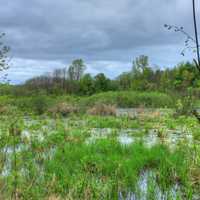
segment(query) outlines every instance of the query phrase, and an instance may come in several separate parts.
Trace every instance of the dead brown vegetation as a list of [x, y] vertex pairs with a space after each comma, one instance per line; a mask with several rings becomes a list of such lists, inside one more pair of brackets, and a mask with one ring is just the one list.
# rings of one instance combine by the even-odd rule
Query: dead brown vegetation
[[91, 108], [87, 111], [88, 114], [93, 115], [109, 116], [116, 116], [117, 110], [116, 112], [116, 107], [113, 105], [99, 104], [97, 104]]
[[61, 102], [63, 103], [59, 103], [48, 110], [49, 113], [53, 115], [57, 115], [68, 116], [70, 114], [74, 113], [78, 113], [78, 109], [79, 110], [76, 106], [68, 104], [69, 103]]

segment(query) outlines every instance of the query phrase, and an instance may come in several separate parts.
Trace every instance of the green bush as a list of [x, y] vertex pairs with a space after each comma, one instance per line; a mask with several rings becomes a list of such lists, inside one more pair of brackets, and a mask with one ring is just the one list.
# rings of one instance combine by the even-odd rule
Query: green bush
[[44, 95], [42, 95], [40, 96], [23, 97], [15, 98], [17, 99], [12, 99], [9, 101], [11, 105], [15, 105], [19, 109], [24, 112], [33, 112], [37, 114], [42, 114], [47, 111], [48, 107], [52, 104], [52, 98], [48, 97]]
[[36, 112], [38, 114], [42, 114], [47, 111], [48, 105], [48, 98], [47, 100], [46, 96], [39, 96], [37, 97], [32, 99], [32, 104], [34, 112]]

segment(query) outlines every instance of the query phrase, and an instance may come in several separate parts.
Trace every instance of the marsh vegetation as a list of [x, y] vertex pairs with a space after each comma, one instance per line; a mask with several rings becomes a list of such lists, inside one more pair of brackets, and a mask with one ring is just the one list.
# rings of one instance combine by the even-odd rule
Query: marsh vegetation
[[[91, 199], [148, 200], [160, 199], [172, 200], [189, 199], [194, 200], [199, 199], [200, 185], [200, 125], [194, 116], [175, 115], [176, 109], [171, 106], [160, 106], [160, 101], [157, 108], [140, 107], [135, 108], [119, 107], [118, 103], [105, 102], [96, 104], [95, 96], [83, 98], [70, 97], [74, 102], [63, 103], [53, 100], [53, 104], [46, 102], [49, 108], [45, 107], [45, 111], [42, 115], [38, 115], [38, 110], [30, 106], [26, 108], [32, 109], [32, 114], [25, 112], [19, 103], [21, 101], [17, 98], [12, 106], [5, 104], [0, 117], [0, 157], [1, 161], [0, 172], [0, 199]], [[104, 101], [107, 95], [120, 95], [108, 93], [109, 94], [99, 94], [98, 98], [104, 95]], [[148, 103], [152, 106], [151, 98]], [[163, 98], [159, 93], [158, 98]], [[153, 99], [157, 98], [153, 93]], [[131, 101], [137, 101], [138, 97]], [[12, 97], [8, 100], [12, 103]]]

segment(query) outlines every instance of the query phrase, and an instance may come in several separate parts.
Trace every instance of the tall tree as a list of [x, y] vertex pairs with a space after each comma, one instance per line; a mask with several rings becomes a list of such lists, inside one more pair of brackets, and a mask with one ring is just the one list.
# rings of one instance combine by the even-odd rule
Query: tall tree
[[142, 55], [138, 57], [137, 57], [135, 61], [133, 61], [132, 74], [133, 74], [132, 89], [137, 90], [141, 90], [152, 89], [152, 84], [154, 73], [150, 66], [149, 65], [149, 60], [148, 56]]
[[142, 72], [146, 69], [144, 68], [148, 68], [149, 64], [149, 61], [148, 56], [142, 55], [138, 57], [133, 62], [132, 72], [135, 73]]
[[84, 72], [86, 69], [86, 67], [83, 60], [81, 59], [76, 59], [76, 61], [75, 59], [69, 67], [68, 72], [68, 76], [69, 80], [76, 81], [80, 81], [81, 77], [83, 76]]

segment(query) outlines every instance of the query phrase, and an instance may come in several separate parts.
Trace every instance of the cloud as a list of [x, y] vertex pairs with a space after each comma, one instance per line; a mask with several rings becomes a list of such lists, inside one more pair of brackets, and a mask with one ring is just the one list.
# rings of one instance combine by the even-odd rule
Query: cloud
[[[57, 1], [47, 0], [1, 0], [0, 15], [0, 32], [7, 32], [6, 42], [12, 47], [13, 64], [11, 72], [13, 80], [17, 76], [22, 80], [26, 77], [30, 77], [32, 72], [32, 76], [51, 70], [56, 66], [63, 66], [69, 64], [74, 58], [83, 58], [87, 63], [91, 63], [89, 67], [90, 71], [104, 71], [108, 74], [116, 74], [127, 69], [127, 63], [131, 64], [132, 59], [139, 53], [151, 56], [153, 63], [164, 65], [169, 64], [173, 65], [175, 61], [181, 60], [179, 56], [180, 50], [184, 40], [182, 35], [166, 31], [163, 27], [164, 23], [183, 26], [188, 32], [192, 34], [193, 28], [191, 13], [192, 9], [190, 1], [186, 0], [133, 0], [70, 0], [61, 0]], [[20, 71], [24, 78], [19, 77]], [[161, 52], [165, 50], [169, 52]], [[115, 73], [111, 73], [112, 69]]]

